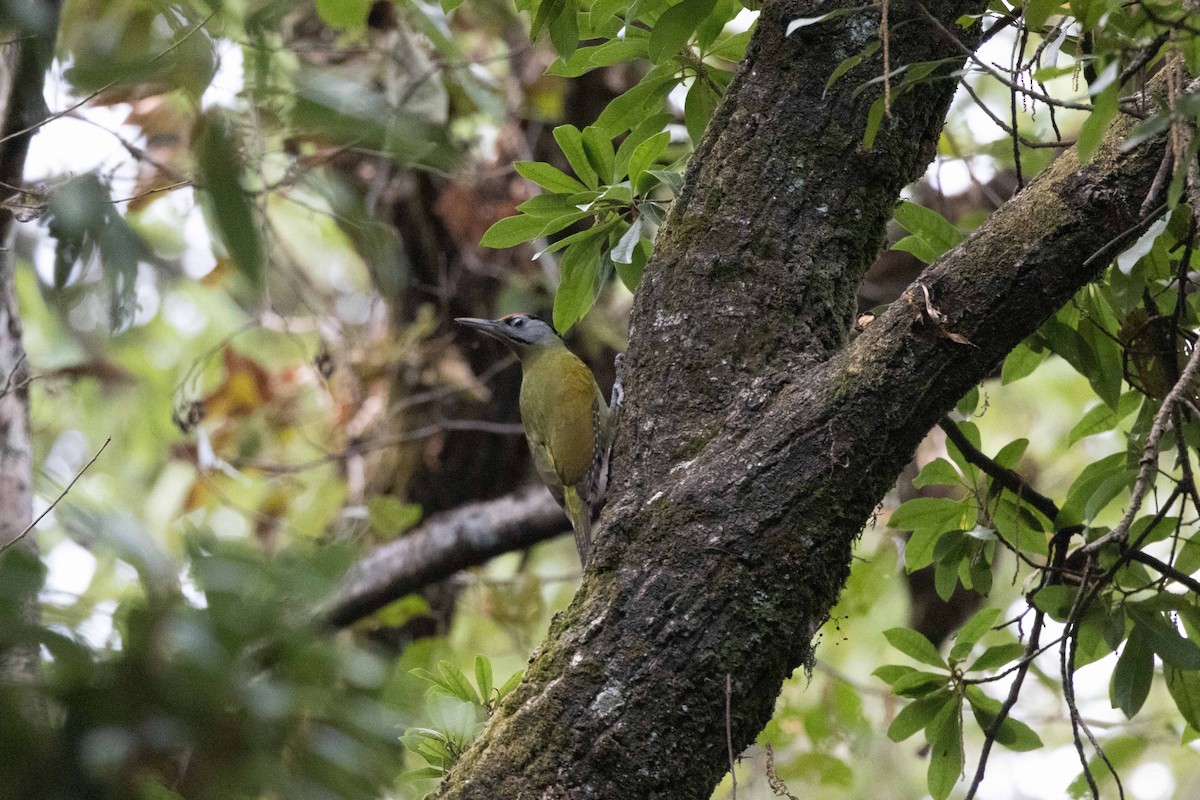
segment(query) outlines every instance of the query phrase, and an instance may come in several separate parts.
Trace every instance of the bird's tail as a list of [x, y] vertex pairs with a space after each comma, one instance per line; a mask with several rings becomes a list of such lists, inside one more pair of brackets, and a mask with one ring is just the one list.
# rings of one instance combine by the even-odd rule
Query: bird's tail
[[563, 502], [565, 510], [574, 532], [576, 544], [582, 566], [586, 566], [592, 540], [591, 526], [592, 526], [591, 514], [587, 504], [579, 494], [575, 487], [569, 486], [563, 489]]

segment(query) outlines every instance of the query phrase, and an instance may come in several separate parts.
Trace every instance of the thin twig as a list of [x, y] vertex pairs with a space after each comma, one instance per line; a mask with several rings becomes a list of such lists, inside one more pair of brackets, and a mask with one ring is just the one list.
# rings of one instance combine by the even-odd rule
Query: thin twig
[[1164, 399], [1160, 408], [1156, 414], [1139, 461], [1139, 471], [1125, 515], [1115, 528], [1107, 534], [1084, 546], [1084, 552], [1093, 553], [1112, 541], [1124, 541], [1128, 536], [1129, 530], [1157, 474], [1157, 465], [1161, 439], [1171, 418], [1173, 408], [1183, 399], [1184, 393], [1191, 389], [1200, 375], [1200, 346], [1195, 346], [1179, 379]]
[[725, 728], [727, 744], [727, 751], [732, 785], [731, 800], [736, 800], [737, 796], [737, 783], [736, 778], [731, 727], [731, 700], [732, 690], [731, 675], [727, 672], [725, 686]]
[[[62, 111], [56, 112], [29, 126], [0, 138], [0, 144], [20, 136], [30, 133], [55, 120], [70, 114], [113, 87], [120, 83], [120, 79], [111, 81]], [[152, 64], [164, 57], [180, 46], [209, 22], [216, 12], [214, 11], [186, 33], [165, 50], [148, 61], [147, 65]]]
[[1007, 78], [1000, 72], [984, 62], [976, 55], [974, 51], [956, 37], [927, 9], [923, 3], [917, 2], [917, 6], [956, 47], [967, 56], [969, 60], [992, 77], [1003, 84], [1035, 100], [1051, 105], [1073, 109], [1091, 111], [1093, 107], [1089, 104], [1071, 101], [1061, 100], [1025, 87], [1014, 81]]
[[799, 800], [799, 798], [792, 794], [784, 782], [778, 775], [775, 770], [773, 749], [769, 743], [764, 746], [766, 763], [765, 770], [768, 784], [777, 797], [788, 798], [788, 800]]
[[0, 554], [22, 539], [52, 510], [57, 506], [83, 474], [93, 465], [111, 441], [111, 437], [108, 437], [95, 454], [77, 473], [50, 505], [20, 533], [10, 541], [0, 546]]
[[964, 78], [960, 80], [960, 84], [975, 102], [976, 106], [981, 110], [999, 127], [1011, 137], [1015, 136], [1023, 146], [1030, 148], [1066, 148], [1075, 144], [1075, 139], [1047, 142], [1033, 140], [1021, 135], [994, 113], [978, 95], [968, 81]]

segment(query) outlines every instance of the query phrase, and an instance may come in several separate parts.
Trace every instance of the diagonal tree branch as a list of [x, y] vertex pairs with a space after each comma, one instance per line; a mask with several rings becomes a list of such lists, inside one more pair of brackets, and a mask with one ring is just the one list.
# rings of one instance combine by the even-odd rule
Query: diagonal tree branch
[[337, 628], [349, 625], [400, 597], [448, 577], [460, 570], [481, 564], [498, 555], [530, 546], [568, 531], [565, 515], [543, 486], [525, 488], [497, 499], [469, 504], [435, 516], [404, 537], [378, 547], [354, 565], [338, 591], [319, 612], [322, 619]]

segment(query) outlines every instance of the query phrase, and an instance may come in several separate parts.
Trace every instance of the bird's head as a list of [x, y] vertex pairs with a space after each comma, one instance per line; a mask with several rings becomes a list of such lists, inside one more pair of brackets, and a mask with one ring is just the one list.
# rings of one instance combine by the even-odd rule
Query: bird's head
[[538, 317], [523, 313], [516, 313], [494, 320], [464, 317], [454, 319], [457, 323], [479, 330], [503, 342], [519, 352], [529, 346], [562, 346], [562, 340], [550, 325]]

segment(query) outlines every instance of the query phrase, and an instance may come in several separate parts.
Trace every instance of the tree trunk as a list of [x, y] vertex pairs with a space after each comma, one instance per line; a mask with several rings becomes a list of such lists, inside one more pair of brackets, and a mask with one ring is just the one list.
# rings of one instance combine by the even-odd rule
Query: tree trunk
[[[855, 288], [877, 249], [899, 191], [930, 159], [955, 83], [944, 79], [898, 93], [870, 151], [861, 148], [869, 107], [879, 92], [851, 93], [856, 85], [883, 71], [880, 57], [869, 58], [825, 94], [825, 79], [843, 58], [858, 53], [877, 32], [876, 10], [849, 15], [782, 35], [790, 19], [821, 15], [831, 4], [767, 1], [745, 64], [688, 167], [688, 179], [658, 240], [634, 309], [626, 380], [627, 398], [614, 461], [614, 482], [595, 553], [574, 602], [557, 620], [518, 688], [444, 782], [440, 796], [458, 798], [706, 798], [727, 769], [727, 725], [733, 751], [740, 752], [769, 719], [783, 679], [812, 660], [811, 639], [839, 596], [859, 530], [931, 426], [1011, 349], [1098, 273], [1113, 254], [1113, 235], [1139, 229], [1139, 208], [1161, 159], [1157, 140], [1126, 155], [1117, 146], [1132, 122], [1122, 119], [1087, 166], [1068, 152], [966, 242], [926, 272], [908, 292], [847, 347]], [[960, 51], [909, 2], [891, 2], [891, 65], [955, 58]], [[962, 14], [983, 12], [984, 2], [954, 2], [936, 12], [950, 31]], [[975, 30], [960, 33], [969, 47], [979, 39]]]
[[[8, 547], [0, 556], [0, 571], [9, 585], [0, 594], [0, 617], [14, 612], [21, 624], [3, 623], [10, 637], [0, 637], [0, 686], [7, 682], [28, 682], [36, 675], [39, 653], [32, 639], [18, 632], [38, 622], [37, 592], [42, 579], [36, 540], [31, 534], [20, 538], [32, 519], [32, 446], [30, 437], [28, 383], [29, 370], [23, 345], [20, 315], [15, 296], [13, 247], [15, 217], [9, 207], [0, 204], [0, 547]], [[44, 77], [52, 59], [60, 9], [58, 0], [48, 0], [27, 6], [29, 29], [0, 31], [0, 87], [0, 195], [20, 203], [23, 199], [9, 187], [21, 187], [29, 142], [48, 113], [42, 96]]]

